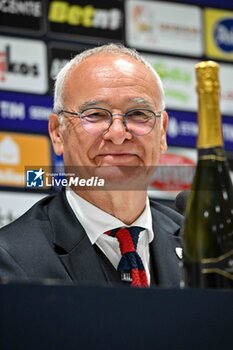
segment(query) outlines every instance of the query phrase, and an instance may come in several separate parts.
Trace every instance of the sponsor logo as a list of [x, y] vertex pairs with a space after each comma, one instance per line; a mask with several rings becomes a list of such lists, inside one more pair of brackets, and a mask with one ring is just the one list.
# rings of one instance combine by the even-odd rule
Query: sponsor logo
[[[198, 103], [195, 91], [195, 73], [194, 66], [197, 62], [196, 60], [179, 58], [172, 58], [159, 55], [146, 54], [142, 55], [148, 60], [160, 76], [163, 82], [166, 99], [166, 108], [184, 111], [196, 111]], [[222, 63], [220, 71], [221, 91], [221, 110], [223, 115], [228, 115], [233, 117], [233, 72], [232, 65]], [[171, 119], [169, 123], [175, 127], [168, 128], [172, 137], [172, 133], [176, 133], [177, 128], [175, 123]], [[182, 125], [182, 128], [190, 128], [191, 124]]]
[[[47, 59], [45, 45], [43, 42], [26, 39], [0, 37], [0, 89], [3, 89], [17, 91], [22, 91], [36, 93], [43, 93], [47, 92], [48, 81], [47, 83], [46, 57]], [[27, 53], [30, 52], [30, 55]]]
[[192, 184], [193, 177], [195, 169], [196, 162], [191, 158], [186, 155], [184, 155], [177, 153], [169, 153], [169, 150], [168, 153], [162, 155], [160, 159], [160, 163], [158, 167], [156, 167], [153, 180], [150, 184], [153, 188], [158, 190], [177, 191], [186, 190], [190, 188]]
[[189, 6], [181, 4], [165, 3], [158, 1], [139, 1], [138, 0], [125, 2], [126, 10], [126, 40], [130, 45], [139, 49], [145, 49], [147, 50], [165, 52], [195, 56], [199, 56], [203, 54], [202, 35], [202, 25], [201, 12], [199, 8], [195, 6]]
[[108, 38], [112, 40], [123, 40], [123, 2], [118, 0], [113, 0], [110, 2], [106, 2], [102, 0], [96, 0], [94, 3], [92, 2], [82, 0], [78, 1], [71, 0], [69, 1], [51, 1], [48, 6], [48, 21], [51, 32], [60, 34], [79, 35], [79, 40], [85, 39], [85, 41], [96, 42], [96, 38]]
[[0, 0], [0, 26], [2, 30], [13, 31], [17, 31], [24, 30], [28, 31], [29, 30], [33, 32], [37, 31], [41, 31], [43, 24], [43, 11], [42, 0], [38, 1], [32, 0]]
[[[168, 144], [171, 146], [179, 146], [195, 148], [196, 144], [198, 133], [197, 115], [193, 112], [188, 112], [172, 110], [168, 110], [169, 117], [169, 121], [167, 135]], [[226, 116], [222, 116], [222, 125], [223, 137], [225, 145], [225, 149], [231, 151], [233, 146], [233, 118]]]
[[5, 81], [6, 79], [6, 73], [12, 73], [17, 75], [17, 74], [25, 76], [27, 75], [38, 76], [39, 72], [38, 64], [34, 64], [30, 65], [28, 63], [24, 62], [17, 61], [17, 59], [13, 60], [12, 57], [11, 52], [11, 48], [8, 44], [3, 51], [0, 52], [1, 61], [1, 78], [0, 76], [1, 81]]
[[41, 8], [42, 6], [41, 1], [31, 1], [25, 0], [27, 1], [9, 0], [0, 0], [0, 12], [7, 14], [21, 15], [28, 16], [36, 17], [40, 17], [42, 13], [42, 9]]
[[50, 22], [61, 23], [66, 23], [73, 26], [82, 26], [88, 28], [98, 28], [103, 29], [116, 30], [120, 28], [121, 24], [121, 12], [118, 8], [106, 9], [98, 9], [90, 4], [83, 6], [70, 4], [64, 1], [51, 1], [49, 8], [48, 18]]
[[196, 137], [198, 134], [198, 126], [196, 122], [192, 121], [180, 120], [182, 121], [177, 120], [175, 117], [171, 117], [169, 121], [168, 134], [170, 138], [175, 138], [179, 136], [179, 135], [186, 136], [191, 136]]
[[214, 32], [214, 36], [216, 45], [222, 50], [227, 53], [232, 53], [233, 51], [233, 18], [229, 18], [231, 19], [224, 19], [218, 22], [215, 27]]
[[[173, 117], [172, 116], [169, 120], [168, 135], [170, 139], [175, 139], [181, 136], [184, 137], [192, 137], [196, 138], [198, 135], [198, 126], [196, 122], [192, 121], [184, 120], [180, 120], [180, 121]], [[224, 140], [229, 143], [233, 144], [233, 125], [227, 123], [223, 123], [222, 129], [223, 133]], [[224, 118], [225, 120], [229, 120], [230, 122], [230, 119]]]
[[174, 200], [179, 192], [185, 190], [190, 189], [193, 181], [193, 176], [194, 176], [197, 158], [196, 150], [192, 149], [173, 147], [169, 147], [168, 151], [160, 157], [159, 165], [157, 166], [149, 184], [148, 191], [149, 196], [157, 198], [170, 199]]
[[233, 61], [233, 11], [221, 10], [214, 9], [208, 8], [210, 9], [205, 9], [204, 13], [205, 25], [205, 35], [206, 51], [206, 55], [213, 58], [222, 58], [225, 60]]
[[166, 106], [173, 109], [194, 111], [196, 110], [197, 102], [195, 91], [195, 75], [194, 66], [196, 62], [195, 60], [179, 58], [172, 58], [160, 56], [161, 55], [144, 54], [143, 56], [147, 59], [163, 81], [166, 99]]
[[17, 165], [20, 161], [20, 154], [18, 145], [10, 136], [6, 136], [0, 143], [0, 164], [15, 165]]
[[32, 132], [32, 133], [36, 131], [42, 133], [47, 134], [48, 128], [48, 119], [50, 114], [52, 110], [52, 97], [48, 96], [42, 96], [38, 95], [14, 93], [6, 92], [1, 92], [0, 103], [0, 123], [2, 128], [6, 130], [18, 131], [27, 132]]
[[[26, 182], [25, 177], [25, 165], [30, 164], [27, 170], [38, 169], [37, 164], [46, 164], [50, 170], [51, 156], [51, 152], [50, 143], [48, 137], [43, 135], [39, 135], [21, 134], [6, 132], [0, 132], [0, 186], [11, 186], [24, 187]], [[30, 179], [32, 185], [33, 180], [32, 175], [30, 175]], [[37, 185], [39, 181], [38, 179]]]
[[34, 188], [43, 187], [44, 185], [44, 172], [41, 167], [39, 170], [27, 170], [26, 175], [26, 183], [27, 187], [36, 187]]
[[7, 118], [15, 120], [19, 119], [20, 120], [24, 120], [25, 118], [25, 106], [23, 103], [11, 102], [2, 100], [1, 102], [0, 100], [0, 116], [3, 118]]

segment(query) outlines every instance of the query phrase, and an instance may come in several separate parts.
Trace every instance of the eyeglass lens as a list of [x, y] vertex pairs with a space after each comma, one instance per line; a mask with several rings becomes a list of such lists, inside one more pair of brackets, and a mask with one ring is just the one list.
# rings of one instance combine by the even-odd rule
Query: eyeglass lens
[[[80, 120], [81, 118], [82, 125], [87, 132], [93, 134], [100, 134], [108, 130], [111, 124], [112, 120], [112, 116], [110, 111], [103, 109], [89, 109], [81, 113]], [[125, 121], [127, 129], [132, 133], [136, 135], [144, 135], [148, 133], [153, 129], [155, 122], [155, 115], [152, 111], [146, 110], [142, 110], [139, 109], [130, 111], [125, 114]]]

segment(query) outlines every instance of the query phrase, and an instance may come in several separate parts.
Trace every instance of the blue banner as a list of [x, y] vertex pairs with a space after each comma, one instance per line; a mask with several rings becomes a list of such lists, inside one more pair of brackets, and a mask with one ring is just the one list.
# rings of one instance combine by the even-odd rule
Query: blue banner
[[[197, 115], [195, 112], [188, 112], [171, 110], [167, 110], [169, 117], [169, 122], [167, 136], [168, 146], [175, 146], [188, 147], [195, 148], [196, 146], [198, 132]], [[233, 151], [233, 117], [223, 116], [222, 119], [222, 126], [225, 149], [228, 151]]]
[[[25, 94], [2, 92], [0, 94], [0, 129], [3, 131], [37, 133], [48, 134], [48, 119], [49, 115], [52, 110], [53, 98], [50, 96], [44, 96]], [[169, 118], [169, 123], [167, 135], [168, 145], [195, 148], [198, 132], [197, 117], [195, 112], [191, 112], [172, 110], [168, 110]], [[233, 151], [233, 117], [224, 116], [222, 117], [223, 125], [223, 134], [226, 151]], [[54, 165], [58, 162], [59, 165], [59, 158]]]
[[183, 3], [189, 3], [195, 5], [199, 5], [204, 7], [208, 7], [208, 6], [212, 7], [221, 8], [229, 9], [233, 9], [233, 2], [228, 0], [193, 0], [184, 0]]
[[25, 94], [8, 92], [4, 92], [0, 91], [0, 126], [1, 130], [21, 132], [40, 133], [48, 133], [48, 119], [49, 115], [52, 110], [53, 102], [53, 98], [47, 95], [43, 96], [39, 95]]

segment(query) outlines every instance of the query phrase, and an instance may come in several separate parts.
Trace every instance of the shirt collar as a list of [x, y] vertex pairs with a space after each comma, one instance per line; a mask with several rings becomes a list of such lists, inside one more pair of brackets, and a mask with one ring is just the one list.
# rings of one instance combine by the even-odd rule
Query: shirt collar
[[149, 202], [149, 198], [147, 196], [146, 204], [145, 208], [142, 214], [130, 225], [126, 225], [120, 220], [97, 207], [81, 197], [77, 194], [70, 188], [66, 188], [66, 195], [68, 202], [75, 214], [77, 218], [83, 227], [87, 234], [92, 244], [95, 244], [101, 234], [111, 229], [123, 226], [138, 226], [143, 227], [147, 230], [149, 243], [153, 240], [154, 236], [152, 225], [152, 218], [150, 206]]

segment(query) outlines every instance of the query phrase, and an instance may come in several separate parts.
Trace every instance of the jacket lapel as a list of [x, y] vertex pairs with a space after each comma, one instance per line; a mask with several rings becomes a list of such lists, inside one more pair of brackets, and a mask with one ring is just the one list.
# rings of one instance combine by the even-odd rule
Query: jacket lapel
[[[67, 201], [64, 192], [58, 195], [49, 208], [48, 213], [52, 227], [53, 233], [53, 240], [54, 248], [60, 260], [64, 266], [68, 274], [73, 281], [78, 284], [81, 283], [90, 283], [95, 284], [106, 283], [108, 279], [101, 266], [97, 255], [83, 228], [75, 216]], [[61, 215], [61, 213], [65, 213], [65, 215]]]
[[180, 228], [180, 224], [177, 223], [162, 212], [156, 206], [152, 206], [151, 208], [153, 224], [154, 238], [150, 245], [151, 259], [151, 265], [154, 267], [155, 283], [163, 287], [179, 287], [180, 285], [181, 272], [180, 265], [181, 262], [179, 258], [176, 253], [176, 248], [181, 246], [181, 239], [178, 235]]

